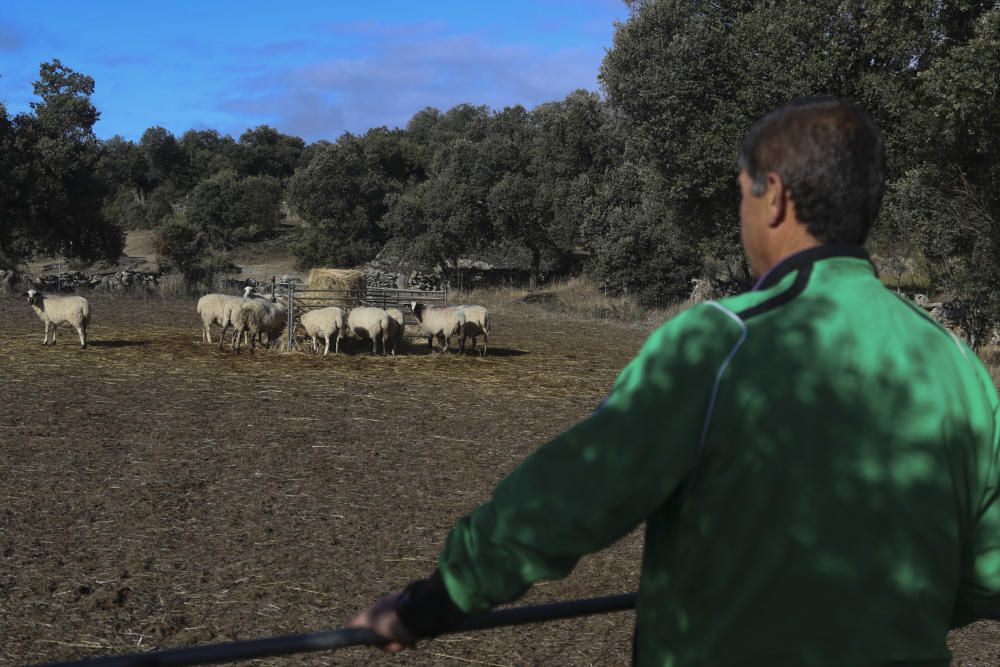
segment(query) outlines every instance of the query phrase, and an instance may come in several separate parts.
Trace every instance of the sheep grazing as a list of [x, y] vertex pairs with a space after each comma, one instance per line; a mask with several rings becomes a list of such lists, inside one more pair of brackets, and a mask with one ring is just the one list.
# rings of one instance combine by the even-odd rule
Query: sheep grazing
[[359, 307], [351, 310], [348, 317], [348, 327], [352, 334], [359, 338], [371, 338], [373, 347], [372, 353], [377, 355], [377, 342], [381, 340], [384, 354], [386, 350], [386, 344], [390, 331], [389, 315], [386, 311], [375, 307]]
[[335, 354], [339, 352], [340, 342], [346, 331], [346, 319], [343, 309], [336, 307], [327, 307], [307, 312], [301, 316], [300, 320], [307, 334], [311, 337], [313, 354], [318, 351], [318, 337], [325, 338], [325, 348], [322, 356], [328, 355], [331, 338], [335, 338]]
[[462, 332], [466, 322], [466, 317], [461, 307], [449, 306], [429, 306], [416, 302], [411, 302], [411, 309], [428, 338], [428, 343], [433, 351], [433, 340], [435, 336], [442, 345], [442, 352], [447, 352], [451, 337]]
[[255, 351], [255, 346], [259, 334], [268, 334], [268, 345], [279, 337], [286, 325], [288, 316], [287, 309], [283, 304], [274, 303], [265, 299], [245, 299], [238, 310], [235, 310], [232, 321], [234, 327], [233, 342], [233, 350], [236, 354], [240, 353], [240, 340], [244, 333], [249, 333], [249, 347], [251, 352]]
[[214, 293], [201, 297], [197, 304], [197, 311], [201, 317], [203, 325], [203, 342], [212, 343], [211, 339], [210, 328], [212, 324], [217, 324], [223, 329], [220, 335], [219, 346], [221, 350], [225, 332], [232, 323], [233, 312], [243, 304], [243, 298], [238, 296]]
[[404, 316], [401, 310], [396, 308], [390, 308], [385, 311], [389, 316], [389, 342], [394, 356], [401, 350], [405, 332]]
[[32, 306], [36, 314], [43, 322], [45, 326], [45, 334], [43, 340], [43, 345], [48, 345], [49, 330], [51, 326], [52, 336], [51, 344], [55, 345], [57, 327], [62, 324], [69, 324], [75, 328], [79, 336], [81, 349], [86, 349], [87, 330], [89, 325], [91, 312], [89, 303], [85, 298], [77, 296], [47, 296], [31, 288], [24, 294], [28, 299], [27, 303]]
[[490, 331], [490, 316], [488, 310], [482, 306], [472, 305], [474, 306], [460, 306], [461, 309], [465, 316], [466, 320], [461, 332], [460, 345], [460, 351], [464, 352], [467, 337], [472, 337], [472, 351], [475, 351], [476, 345], [476, 338], [481, 334], [484, 338], [484, 343], [480, 354], [484, 357], [486, 353], [488, 338]]

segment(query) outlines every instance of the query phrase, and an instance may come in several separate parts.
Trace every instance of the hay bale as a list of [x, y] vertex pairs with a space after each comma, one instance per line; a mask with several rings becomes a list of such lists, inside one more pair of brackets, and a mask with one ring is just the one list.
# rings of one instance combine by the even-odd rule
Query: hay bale
[[360, 290], [365, 290], [367, 283], [366, 275], [363, 271], [348, 269], [336, 269], [314, 268], [310, 270], [308, 281], [310, 288], [317, 289]]

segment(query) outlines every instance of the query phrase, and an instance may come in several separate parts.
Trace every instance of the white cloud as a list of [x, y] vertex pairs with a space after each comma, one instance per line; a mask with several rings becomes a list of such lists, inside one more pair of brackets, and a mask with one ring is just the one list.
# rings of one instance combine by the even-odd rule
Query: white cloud
[[577, 88], [597, 89], [596, 75], [604, 53], [571, 48], [547, 53], [536, 47], [514, 44], [493, 44], [482, 34], [448, 34], [442, 22], [400, 27], [368, 23], [361, 25], [324, 26], [326, 34], [349, 34], [355, 42], [347, 52], [331, 47], [326, 54], [303, 66], [273, 66], [269, 71], [245, 78], [219, 108], [231, 113], [245, 113], [259, 120], [249, 125], [264, 123], [308, 140], [334, 139], [346, 130], [359, 133], [376, 126], [404, 126], [414, 113], [430, 105], [444, 111], [459, 103], [484, 104], [496, 109], [516, 104], [532, 107], [543, 102], [559, 99]]

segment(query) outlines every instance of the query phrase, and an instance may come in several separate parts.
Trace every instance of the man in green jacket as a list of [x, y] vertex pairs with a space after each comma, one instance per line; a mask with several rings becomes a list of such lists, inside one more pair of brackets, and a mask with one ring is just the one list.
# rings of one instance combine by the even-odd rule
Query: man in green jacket
[[450, 628], [465, 615], [516, 599], [535, 581], [566, 576], [581, 556], [605, 547], [645, 522], [645, 544], [637, 607], [635, 659], [639, 665], [949, 665], [946, 632], [1000, 607], [1000, 453], [997, 423], [998, 398], [989, 374], [968, 347], [881, 283], [862, 245], [878, 211], [884, 187], [883, 139], [867, 114], [848, 100], [817, 96], [794, 101], [759, 120], [747, 134], [739, 158], [741, 236], [757, 284], [751, 292], [690, 308], [656, 330], [620, 375], [603, 405], [594, 414], [538, 449], [497, 486], [491, 501], [469, 514], [450, 532], [433, 575], [384, 598], [350, 622], [387, 636], [394, 651]]

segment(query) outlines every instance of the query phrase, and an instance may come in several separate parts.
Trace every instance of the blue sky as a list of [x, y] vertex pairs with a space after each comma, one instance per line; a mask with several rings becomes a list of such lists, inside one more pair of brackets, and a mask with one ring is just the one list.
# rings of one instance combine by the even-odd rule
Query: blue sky
[[449, 1], [275, 2], [205, 0], [151, 3], [92, 0], [88, 1], [0, 2], [0, 100], [11, 114], [28, 110], [40, 63], [58, 58], [67, 67], [95, 78], [93, 101], [102, 115], [94, 130], [103, 139], [118, 134], [137, 141], [146, 128], [159, 125], [179, 136], [188, 129], [214, 129], [237, 138], [244, 130], [265, 124], [311, 142], [379, 126], [403, 127], [413, 114], [429, 105], [443, 111], [464, 101], [497, 109], [517, 103], [529, 107], [561, 98], [576, 88], [598, 90], [597, 75], [602, 58], [612, 43], [614, 22], [627, 20], [627, 10], [622, 0], [508, 0], [504, 2]]

